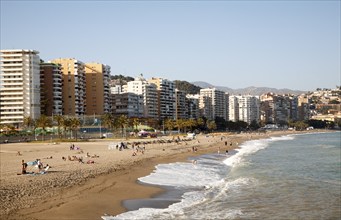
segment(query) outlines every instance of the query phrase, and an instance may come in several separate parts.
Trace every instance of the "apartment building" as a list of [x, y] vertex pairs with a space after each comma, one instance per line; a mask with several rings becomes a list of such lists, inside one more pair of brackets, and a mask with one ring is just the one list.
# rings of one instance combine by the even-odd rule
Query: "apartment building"
[[186, 96], [187, 114], [187, 118], [190, 119], [198, 119], [200, 117], [199, 104], [199, 94], [195, 95], [187, 94]]
[[255, 96], [245, 95], [243, 96], [230, 96], [229, 99], [229, 120], [234, 122], [241, 121], [247, 122], [249, 124], [253, 121], [259, 122], [260, 116], [260, 103], [259, 98]]
[[126, 86], [124, 86], [124, 91], [126, 92], [130, 92], [135, 94], [140, 95], [143, 97], [143, 117], [148, 118], [153, 118], [157, 119], [158, 117], [158, 98], [157, 87], [155, 84], [149, 83], [145, 78], [144, 79], [142, 73], [141, 75], [137, 77], [132, 81], [128, 82]]
[[176, 89], [175, 88], [176, 105], [176, 114], [175, 118], [178, 119], [187, 119], [188, 117], [187, 113], [188, 111], [186, 103], [186, 93], [183, 91]]
[[49, 62], [60, 64], [62, 68], [63, 82], [62, 90], [63, 102], [63, 115], [67, 115], [78, 116], [86, 114], [86, 86], [85, 67], [84, 63], [80, 61], [73, 58], [58, 58]]
[[277, 95], [273, 93], [266, 93], [268, 94], [264, 94], [260, 97], [261, 103], [260, 112], [261, 110], [261, 119], [264, 123], [285, 124], [290, 120], [297, 120], [298, 118], [298, 101], [297, 97], [290, 95]]
[[85, 115], [102, 115], [110, 112], [110, 91], [109, 84], [110, 70], [110, 66], [99, 63], [85, 63], [84, 66], [85, 66], [86, 90], [86, 106]]
[[32, 119], [36, 119], [40, 117], [40, 63], [39, 52], [34, 50], [16, 49], [12, 50], [1, 50], [1, 59], [0, 63], [1, 67], [0, 78], [0, 124], [10, 124], [18, 126], [24, 121], [24, 117], [31, 117]]
[[40, 77], [41, 91], [40, 89], [41, 95], [41, 113], [47, 116], [62, 115], [62, 74], [61, 65], [52, 63], [40, 63]]
[[230, 96], [229, 99], [229, 121], [237, 122], [239, 119], [239, 105], [237, 96]]
[[143, 97], [144, 96], [133, 93], [128, 92], [124, 93], [118, 94], [113, 94], [111, 95], [112, 111], [113, 114], [118, 116], [119, 115], [125, 115], [128, 117], [139, 117], [137, 118], [143, 117]]
[[305, 94], [301, 94], [303, 95], [298, 96], [298, 120], [309, 120], [310, 118], [310, 105], [311, 101], [309, 97]]
[[225, 119], [226, 120], [228, 119], [227, 114], [227, 102], [225, 94], [225, 92], [218, 90], [215, 88], [208, 88], [204, 89], [200, 89], [200, 93], [199, 105], [201, 116], [203, 116], [210, 120], [214, 120], [216, 117], [220, 117]]
[[244, 96], [237, 96], [238, 106], [238, 111], [239, 121], [243, 121], [248, 123], [249, 124], [254, 121], [259, 122], [260, 114], [260, 103], [259, 98], [255, 96], [246, 95]]
[[158, 105], [158, 118], [160, 119], [164, 119], [168, 118], [171, 119], [175, 119], [176, 113], [175, 89], [175, 85], [174, 82], [166, 79], [160, 78], [153, 78], [147, 81], [150, 82], [148, 83], [155, 84], [157, 89]]

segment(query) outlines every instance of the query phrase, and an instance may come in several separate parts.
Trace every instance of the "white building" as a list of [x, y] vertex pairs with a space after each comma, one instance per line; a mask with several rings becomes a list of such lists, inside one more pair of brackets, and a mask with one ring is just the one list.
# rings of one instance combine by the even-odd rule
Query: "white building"
[[229, 121], [231, 121], [235, 122], [239, 120], [239, 109], [238, 100], [237, 96], [230, 96], [229, 99]]
[[144, 79], [142, 74], [138, 77], [136, 77], [134, 81], [132, 81], [128, 82], [126, 86], [124, 86], [124, 91], [127, 92], [133, 93], [139, 95], [143, 97], [143, 117], [150, 118], [157, 118], [158, 116], [158, 103], [157, 88], [155, 84], [150, 83]]
[[207, 88], [205, 89], [201, 89], [200, 92], [199, 106], [200, 110], [202, 116], [206, 117], [208, 119], [213, 120], [217, 117], [219, 117], [223, 118], [227, 121], [227, 111], [228, 113], [227, 106], [227, 101], [226, 97], [225, 92], [218, 90], [215, 88]]
[[236, 122], [237, 121], [243, 121], [248, 123], [249, 124], [253, 121], [259, 122], [260, 116], [260, 103], [259, 98], [255, 96], [246, 95], [244, 96], [230, 96], [229, 99], [229, 120]]
[[1, 61], [0, 65], [1, 69], [0, 78], [0, 124], [13, 124], [17, 125], [23, 122], [24, 117], [31, 117], [32, 119], [36, 119], [40, 117], [40, 59], [38, 55], [39, 51], [32, 50], [17, 49], [13, 50], [1, 50]]

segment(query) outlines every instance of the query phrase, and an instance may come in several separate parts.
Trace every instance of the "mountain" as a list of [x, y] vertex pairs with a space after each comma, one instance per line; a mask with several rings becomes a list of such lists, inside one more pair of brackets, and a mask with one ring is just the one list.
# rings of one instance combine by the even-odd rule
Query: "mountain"
[[215, 86], [206, 82], [201, 81], [198, 81], [194, 82], [190, 82], [193, 84], [202, 88], [205, 88], [214, 87], [222, 91], [227, 92], [232, 95], [261, 95], [265, 93], [271, 92], [277, 94], [290, 94], [299, 95], [303, 93], [306, 93], [306, 91], [295, 90], [285, 89], [280, 89], [265, 87], [253, 87], [253, 86], [245, 88], [239, 89], [232, 89], [228, 87], [222, 86]]

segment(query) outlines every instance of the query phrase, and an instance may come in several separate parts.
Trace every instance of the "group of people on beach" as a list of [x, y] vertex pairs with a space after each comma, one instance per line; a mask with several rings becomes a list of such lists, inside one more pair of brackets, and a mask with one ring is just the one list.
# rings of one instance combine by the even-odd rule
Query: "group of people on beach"
[[[47, 163], [45, 167], [39, 158], [34, 161], [26, 162], [23, 159], [22, 162], [22, 170], [21, 174], [45, 174], [48, 170], [50, 167]], [[33, 172], [35, 171], [28, 172], [27, 170], [28, 166], [33, 166], [37, 168], [38, 170], [38, 172]]]

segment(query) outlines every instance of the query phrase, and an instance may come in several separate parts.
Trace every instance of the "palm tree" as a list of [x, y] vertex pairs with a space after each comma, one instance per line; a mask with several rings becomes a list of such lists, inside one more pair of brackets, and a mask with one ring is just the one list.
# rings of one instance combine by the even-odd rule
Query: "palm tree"
[[187, 122], [187, 124], [191, 131], [192, 131], [194, 126], [196, 126], [197, 123], [196, 122], [194, 119], [188, 119]]
[[200, 127], [198, 128], [202, 127], [205, 123], [204, 119], [202, 118], [198, 118], [196, 121], [196, 126]]
[[131, 123], [132, 125], [134, 130], [138, 130], [138, 126], [140, 123], [139, 118], [133, 118], [131, 119]]
[[173, 129], [175, 126], [175, 124], [173, 120], [171, 119], [166, 119], [164, 123], [166, 123], [164, 125], [168, 131], [174, 130]]
[[212, 120], [207, 122], [207, 127], [211, 132], [217, 128], [215, 121]]
[[111, 130], [114, 126], [114, 116], [112, 114], [108, 113], [107, 113], [103, 115], [102, 114], [101, 120], [103, 124], [104, 127], [107, 127], [108, 130]]
[[122, 115], [118, 117], [116, 121], [117, 127], [120, 127], [121, 129], [122, 138], [124, 135], [124, 130], [127, 125], [128, 125], [129, 121], [126, 115]]
[[23, 125], [26, 129], [30, 129], [33, 125], [34, 123], [34, 119], [33, 121], [32, 117], [28, 116], [25, 116], [23, 120]]
[[75, 136], [76, 142], [77, 140], [77, 130], [81, 123], [80, 122], [79, 118], [75, 117], [74, 117], [70, 119], [70, 127], [73, 132], [74, 130]]
[[50, 118], [49, 118], [45, 115], [41, 115], [41, 117], [37, 119], [36, 125], [38, 126], [36, 127], [41, 127], [43, 132], [42, 133], [43, 142], [46, 139], [44, 139], [45, 137], [45, 132], [47, 127], [51, 127], [52, 126], [52, 122], [51, 122]]
[[67, 131], [70, 130], [71, 126], [71, 119], [69, 118], [64, 118], [62, 126], [63, 126], [64, 132], [64, 137], [66, 140]]
[[57, 115], [53, 117], [55, 118], [53, 119], [55, 119], [57, 123], [57, 128], [58, 136], [61, 140], [61, 127], [63, 127], [64, 122], [65, 118], [61, 115]]

